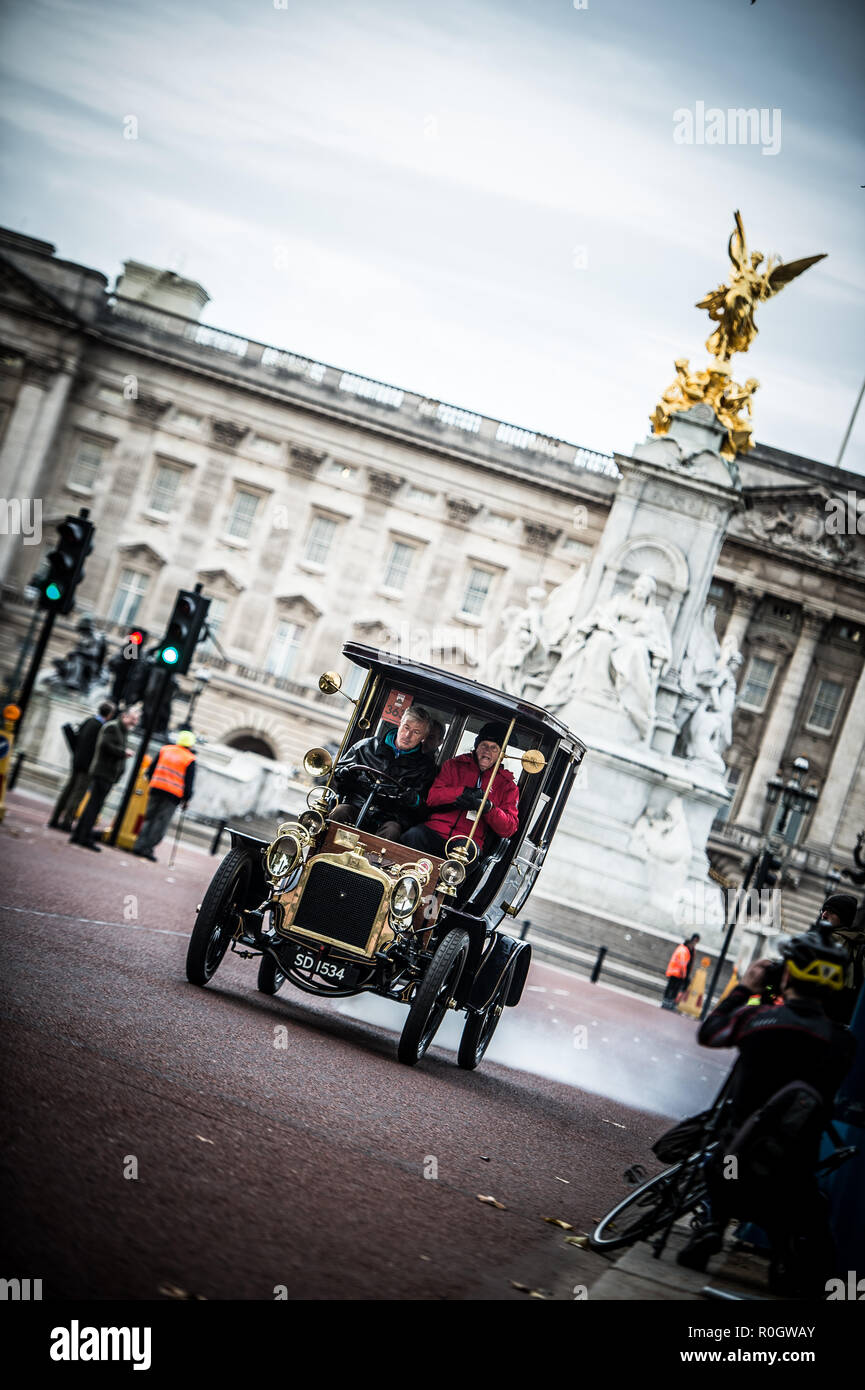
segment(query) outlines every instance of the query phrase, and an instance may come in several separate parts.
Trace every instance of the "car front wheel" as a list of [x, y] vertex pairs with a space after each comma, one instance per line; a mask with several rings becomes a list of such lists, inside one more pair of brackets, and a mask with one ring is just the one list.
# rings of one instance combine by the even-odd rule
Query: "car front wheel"
[[398, 1046], [398, 1061], [410, 1066], [416, 1065], [426, 1052], [444, 1017], [451, 999], [455, 994], [469, 951], [470, 939], [467, 932], [454, 928], [443, 937], [413, 998]]
[[462, 1069], [475, 1069], [483, 1057], [491, 1041], [502, 1014], [510, 987], [513, 971], [512, 967], [506, 970], [491, 1000], [482, 1012], [468, 1015], [465, 1023], [458, 1052], [458, 1064]]
[[239, 914], [243, 907], [252, 872], [252, 864], [247, 853], [239, 849], [232, 849], [225, 857], [210, 884], [200, 907], [189, 943], [186, 961], [186, 975], [191, 983], [202, 986], [207, 984], [220, 965], [238, 923]]
[[287, 977], [285, 973], [281, 970], [272, 954], [266, 952], [261, 958], [258, 972], [257, 987], [258, 991], [271, 996], [276, 995]]

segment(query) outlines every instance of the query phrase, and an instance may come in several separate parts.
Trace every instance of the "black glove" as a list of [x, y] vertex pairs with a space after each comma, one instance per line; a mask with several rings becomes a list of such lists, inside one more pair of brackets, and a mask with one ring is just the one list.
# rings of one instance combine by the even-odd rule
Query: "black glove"
[[413, 808], [418, 804], [416, 795], [412, 790], [402, 789], [385, 784], [380, 787], [376, 799], [381, 802], [385, 802], [393, 806], [403, 808]]
[[465, 809], [476, 810], [480, 807], [484, 793], [480, 788], [465, 788], [454, 804], [458, 807]]

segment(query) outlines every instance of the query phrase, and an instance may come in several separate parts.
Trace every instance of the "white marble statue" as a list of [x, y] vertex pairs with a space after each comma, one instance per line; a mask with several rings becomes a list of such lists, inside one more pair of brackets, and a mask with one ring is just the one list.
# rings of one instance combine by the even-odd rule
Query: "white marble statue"
[[737, 694], [736, 673], [743, 659], [735, 636], [730, 635], [719, 645], [714, 629], [715, 609], [710, 604], [705, 611], [702, 626], [695, 627], [682, 668], [681, 683], [686, 692], [698, 702], [683, 729], [685, 757], [700, 762], [723, 774], [726, 770], [723, 753], [732, 741], [732, 720]]
[[655, 696], [659, 677], [671, 654], [671, 639], [663, 609], [653, 601], [657, 586], [653, 576], [642, 574], [635, 581], [629, 593], [619, 593], [596, 604], [590, 613], [574, 627], [564, 646], [561, 659], [541, 698], [545, 707], [556, 713], [580, 694], [614, 695], [630, 717], [644, 740], [650, 736], [654, 722]]
[[510, 606], [502, 614], [505, 630], [504, 640], [491, 654], [479, 677], [483, 682], [521, 698], [535, 699], [546, 684], [553, 666], [556, 650], [570, 625], [585, 575], [584, 567], [580, 566], [574, 575], [547, 595], [542, 586], [528, 588], [526, 608]]
[[646, 810], [635, 824], [629, 847], [633, 853], [646, 862], [650, 895], [653, 906], [663, 911], [674, 912], [677, 893], [681, 891], [687, 879], [693, 848], [682, 797], [676, 796], [671, 799], [664, 812], [658, 816]]

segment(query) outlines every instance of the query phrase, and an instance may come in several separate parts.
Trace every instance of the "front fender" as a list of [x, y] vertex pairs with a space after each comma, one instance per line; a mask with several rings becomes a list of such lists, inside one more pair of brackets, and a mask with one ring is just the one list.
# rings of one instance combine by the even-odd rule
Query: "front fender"
[[487, 950], [475, 975], [468, 1001], [470, 1008], [481, 1010], [488, 1005], [505, 972], [510, 969], [513, 973], [505, 1002], [508, 1006], [515, 1006], [520, 1000], [531, 960], [531, 947], [528, 943], [494, 931]]
[[263, 854], [269, 842], [263, 839], [229, 827], [231, 849], [244, 851], [252, 862], [252, 872], [244, 906], [246, 908], [256, 908], [270, 896], [270, 890], [265, 876]]

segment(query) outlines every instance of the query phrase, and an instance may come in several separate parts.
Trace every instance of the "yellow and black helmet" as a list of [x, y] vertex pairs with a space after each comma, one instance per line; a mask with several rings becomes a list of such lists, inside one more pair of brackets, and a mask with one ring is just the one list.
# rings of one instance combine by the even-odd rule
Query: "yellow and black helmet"
[[789, 974], [793, 979], [821, 988], [836, 990], [843, 988], [848, 959], [847, 953], [842, 945], [828, 936], [828, 928], [826, 934], [815, 927], [802, 935], [788, 939], [785, 943], [780, 944], [780, 954], [787, 965]]

